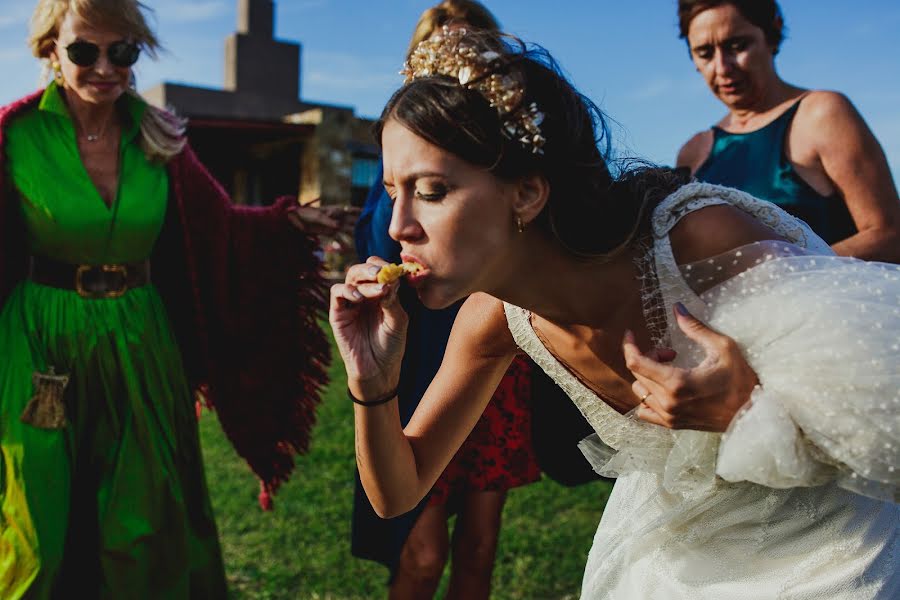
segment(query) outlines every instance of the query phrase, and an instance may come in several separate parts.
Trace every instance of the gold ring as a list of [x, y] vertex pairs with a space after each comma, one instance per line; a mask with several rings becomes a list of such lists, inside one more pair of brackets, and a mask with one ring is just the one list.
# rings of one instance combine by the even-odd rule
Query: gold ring
[[643, 395], [640, 399], [641, 404], [642, 403], [652, 394], [649, 391]]

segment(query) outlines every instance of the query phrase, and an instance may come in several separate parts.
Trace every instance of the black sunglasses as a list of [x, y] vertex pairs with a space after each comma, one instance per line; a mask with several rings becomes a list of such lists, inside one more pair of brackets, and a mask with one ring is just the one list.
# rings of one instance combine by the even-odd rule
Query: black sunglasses
[[[138, 60], [141, 50], [138, 44], [125, 40], [111, 43], [106, 51], [109, 62], [117, 67], [124, 68], [133, 66]], [[85, 41], [76, 41], [65, 47], [68, 58], [74, 64], [81, 67], [89, 67], [95, 64], [100, 57], [101, 49], [97, 44]]]

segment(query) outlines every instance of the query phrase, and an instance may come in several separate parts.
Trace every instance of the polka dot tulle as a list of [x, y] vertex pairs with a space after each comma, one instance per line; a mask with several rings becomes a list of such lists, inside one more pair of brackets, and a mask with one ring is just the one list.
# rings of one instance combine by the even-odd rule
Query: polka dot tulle
[[716, 473], [728, 481], [752, 481], [773, 487], [818, 484], [833, 479], [845, 488], [876, 497], [895, 499], [900, 473], [897, 469], [900, 436], [900, 266], [866, 262], [849, 258], [807, 254], [795, 246], [768, 242], [744, 248], [693, 269], [698, 284], [720, 268], [750, 266], [700, 294], [709, 307], [709, 325], [738, 340], [761, 382], [749, 405], [722, 438]]

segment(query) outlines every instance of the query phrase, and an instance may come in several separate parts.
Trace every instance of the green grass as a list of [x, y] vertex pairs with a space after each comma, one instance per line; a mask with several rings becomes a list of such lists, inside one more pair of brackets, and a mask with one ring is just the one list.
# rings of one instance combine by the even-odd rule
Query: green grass
[[[354, 473], [352, 405], [346, 398], [343, 367], [336, 352], [329, 385], [319, 410], [310, 453], [297, 459], [297, 468], [291, 480], [275, 496], [275, 511], [264, 514], [257, 505], [258, 485], [247, 467], [229, 445], [212, 414], [204, 413], [200, 425], [207, 477], [218, 524], [232, 598], [240, 600], [285, 599], [336, 600], [386, 597], [386, 569], [379, 564], [357, 559], [350, 554], [350, 526]], [[602, 482], [568, 489], [546, 478], [540, 482], [510, 491], [505, 509], [494, 579], [492, 599], [577, 598], [587, 552], [611, 486]]]

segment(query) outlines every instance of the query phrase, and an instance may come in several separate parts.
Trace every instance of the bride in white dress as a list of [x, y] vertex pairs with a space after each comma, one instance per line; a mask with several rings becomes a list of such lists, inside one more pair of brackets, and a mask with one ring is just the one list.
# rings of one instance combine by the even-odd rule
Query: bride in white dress
[[[514, 354], [524, 350], [565, 389], [597, 433], [582, 443], [583, 453], [602, 474], [618, 476], [588, 558], [581, 593], [583, 598], [886, 599], [900, 597], [898, 566], [900, 409], [900, 267], [838, 257], [802, 223], [774, 206], [732, 189], [686, 182], [677, 173], [649, 169], [611, 176], [593, 137], [600, 114], [561, 77], [546, 56], [484, 34], [446, 31], [422, 45], [406, 67], [407, 83], [390, 101], [380, 123], [387, 189], [395, 202], [390, 234], [402, 243], [404, 261], [416, 265], [407, 280], [427, 306], [437, 308], [471, 295], [458, 316], [441, 369], [405, 431], [400, 427], [394, 395], [407, 322], [396, 298], [398, 283], [379, 283], [380, 258], [352, 267], [344, 284], [333, 286], [330, 317], [355, 405], [357, 459], [363, 484], [375, 509], [385, 516], [406, 512], [424, 495], [473, 426]], [[719, 332], [705, 330], [689, 313]]]
[[[543, 347], [531, 328], [526, 311], [506, 304], [506, 313], [516, 342], [569, 393], [598, 434], [582, 443], [582, 449], [602, 475], [619, 476], [597, 532], [585, 572], [583, 598], [738, 598], [743, 599], [898, 598], [897, 551], [899, 509], [896, 495], [900, 391], [900, 267], [838, 257], [802, 223], [773, 205], [730, 188], [690, 183], [658, 205], [653, 216], [653, 243], [643, 264], [655, 286], [645, 286], [645, 315], [655, 306], [681, 302], [716, 329], [737, 339], [761, 382], [726, 434], [664, 429], [616, 413], [576, 379]], [[715, 204], [729, 204], [755, 215], [789, 242], [761, 241], [697, 263], [676, 265], [668, 233], [688, 213]], [[671, 321], [655, 341], [677, 350], [676, 364], [691, 365], [703, 361], [702, 351]]]

